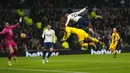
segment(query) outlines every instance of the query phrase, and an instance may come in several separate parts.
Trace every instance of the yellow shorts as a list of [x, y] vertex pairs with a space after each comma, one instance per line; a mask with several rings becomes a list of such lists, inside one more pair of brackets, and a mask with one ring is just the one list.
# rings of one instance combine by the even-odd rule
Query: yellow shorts
[[119, 42], [114, 42], [116, 43], [111, 43], [109, 47], [110, 50], [115, 50], [118, 43]]
[[84, 31], [85, 30], [80, 29], [80, 32], [76, 35], [78, 35], [78, 41], [82, 41], [86, 38], [88, 38], [89, 34]]

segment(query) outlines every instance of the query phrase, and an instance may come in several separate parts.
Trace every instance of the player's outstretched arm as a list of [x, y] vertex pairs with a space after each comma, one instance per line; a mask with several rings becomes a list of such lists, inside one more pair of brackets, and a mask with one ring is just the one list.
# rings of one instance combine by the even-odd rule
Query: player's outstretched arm
[[93, 35], [94, 33], [94, 32], [92, 28], [89, 28], [89, 30]]
[[85, 11], [88, 7], [86, 7], [80, 10], [81, 11], [76, 12], [76, 14], [80, 14]]
[[42, 34], [42, 38], [44, 38], [44, 31]]
[[18, 24], [22, 22], [22, 17], [20, 17], [19, 20], [19, 22], [14, 25], [10, 26], [11, 28], [15, 28], [19, 26], [20, 25]]
[[15, 28], [19, 26], [19, 23], [15, 23], [17, 24], [10, 26], [10, 28]]
[[68, 26], [70, 19], [69, 15], [67, 18], [67, 20], [65, 24], [65, 26]]
[[65, 41], [70, 37], [71, 33], [67, 32], [64, 32], [64, 35], [62, 39], [61, 40], [61, 41]]
[[4, 35], [6, 33], [5, 30], [5, 28], [1, 33], [0, 31], [0, 35]]

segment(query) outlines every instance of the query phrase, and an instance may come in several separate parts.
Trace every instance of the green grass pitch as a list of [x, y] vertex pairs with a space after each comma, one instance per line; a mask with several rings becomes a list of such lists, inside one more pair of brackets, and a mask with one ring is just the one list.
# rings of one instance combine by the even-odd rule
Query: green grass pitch
[[130, 73], [130, 53], [122, 53], [117, 55], [117, 58], [112, 58], [113, 55], [90, 55], [86, 54], [74, 55], [61, 55], [52, 57], [49, 59], [49, 63], [45, 64], [42, 64], [41, 57], [20, 57], [18, 58], [19, 62], [17, 64], [12, 58], [12, 61], [11, 61], [13, 65], [12, 66], [8, 66], [7, 63], [7, 58], [0, 58], [0, 73]]

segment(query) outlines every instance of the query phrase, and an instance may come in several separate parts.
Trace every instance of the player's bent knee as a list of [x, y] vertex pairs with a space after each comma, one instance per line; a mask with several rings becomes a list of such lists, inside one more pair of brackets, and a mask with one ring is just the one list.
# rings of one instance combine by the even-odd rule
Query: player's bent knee
[[113, 51], [113, 48], [111, 47], [108, 49], [111, 51]]
[[13, 48], [9, 48], [9, 52], [12, 53], [14, 52]]
[[50, 52], [53, 52], [54, 50], [54, 48], [50, 48]]

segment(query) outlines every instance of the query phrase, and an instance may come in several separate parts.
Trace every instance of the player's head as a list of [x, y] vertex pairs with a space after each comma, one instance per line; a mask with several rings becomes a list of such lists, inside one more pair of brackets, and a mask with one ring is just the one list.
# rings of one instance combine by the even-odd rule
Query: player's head
[[118, 30], [115, 28], [113, 28], [113, 32], [116, 32]]
[[73, 12], [72, 9], [70, 9], [70, 8], [66, 10], [65, 15], [66, 17]]
[[92, 28], [92, 24], [90, 23], [88, 23], [88, 27], [91, 28]]
[[8, 27], [9, 25], [9, 23], [7, 21], [4, 25], [4, 27]]
[[51, 28], [51, 25], [47, 25], [48, 30], [52, 29]]

